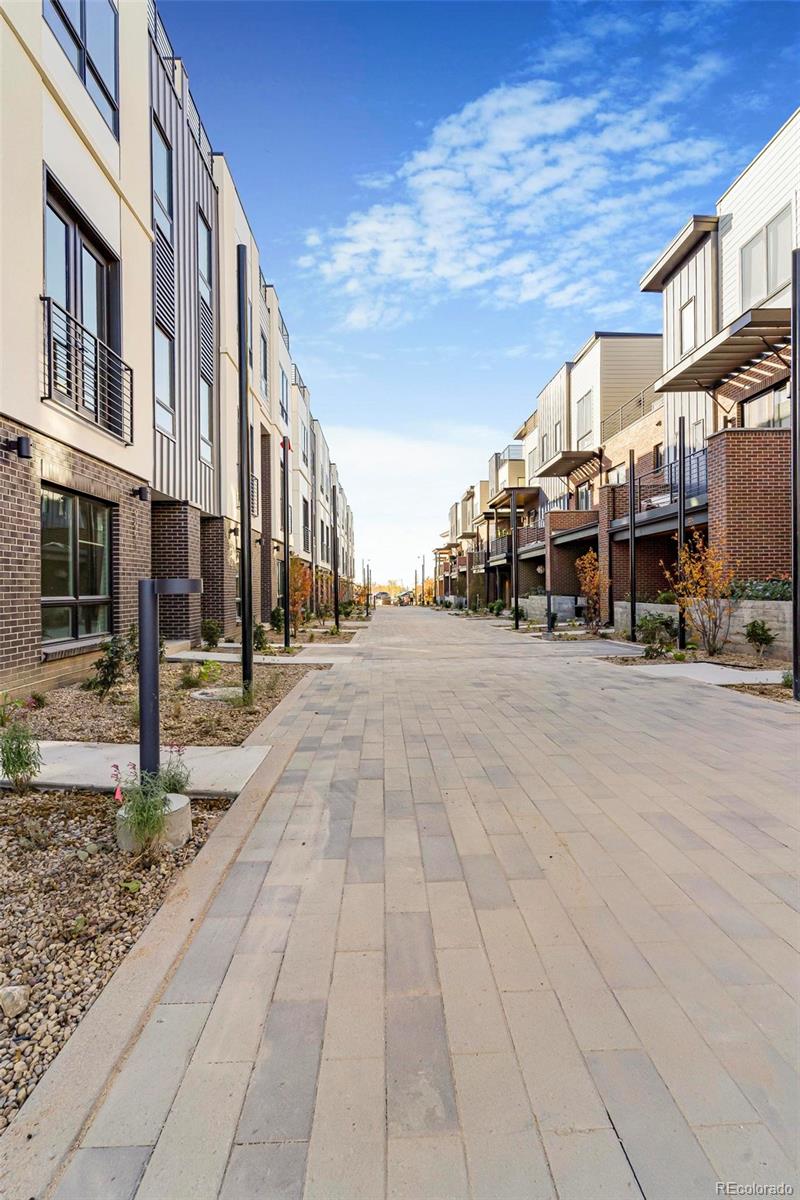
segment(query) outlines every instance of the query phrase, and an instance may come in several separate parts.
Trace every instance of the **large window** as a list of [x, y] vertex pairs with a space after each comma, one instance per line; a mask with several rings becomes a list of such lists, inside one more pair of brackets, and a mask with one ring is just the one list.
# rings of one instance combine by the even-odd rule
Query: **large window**
[[692, 297], [680, 310], [680, 353], [683, 357], [695, 348], [696, 341], [695, 301]]
[[[593, 441], [592, 400], [592, 391], [590, 390], [576, 401], [576, 421], [577, 449], [582, 450], [590, 449]], [[560, 423], [558, 427], [560, 432]]]
[[742, 308], [747, 309], [772, 296], [791, 280], [791, 206], [787, 206], [741, 248], [741, 278]]
[[41, 558], [42, 638], [44, 642], [71, 640], [105, 633], [110, 630], [111, 609], [110, 554], [111, 509], [108, 505], [90, 498], [69, 493], [45, 485], [42, 489], [41, 510]]
[[200, 294], [210, 307], [212, 298], [212, 239], [210, 227], [202, 215], [198, 212], [198, 281]]
[[790, 410], [789, 383], [787, 382], [780, 386], [742, 403], [742, 424], [749, 428], [788, 428], [790, 424]]
[[213, 461], [213, 390], [208, 381], [201, 374], [199, 384], [199, 418], [200, 440], [200, 459], [210, 465]]
[[281, 369], [280, 378], [280, 414], [284, 422], [288, 422], [289, 406], [289, 381], [282, 367]]
[[163, 431], [174, 436], [175, 430], [174, 348], [173, 340], [156, 324], [154, 328], [154, 375], [155, 397], [155, 416], [156, 426]]
[[268, 342], [263, 332], [260, 336], [260, 384], [262, 396], [266, 399], [268, 395]]
[[583, 511], [592, 509], [592, 490], [591, 483], [587, 482], [578, 485], [575, 492], [576, 508]]
[[173, 193], [172, 150], [157, 124], [153, 122], [152, 133], [153, 208], [155, 221], [168, 239], [172, 241]]
[[118, 21], [116, 7], [108, 0], [44, 0], [43, 13], [48, 24], [112, 132], [118, 135], [118, 91], [117, 72], [118, 50]]

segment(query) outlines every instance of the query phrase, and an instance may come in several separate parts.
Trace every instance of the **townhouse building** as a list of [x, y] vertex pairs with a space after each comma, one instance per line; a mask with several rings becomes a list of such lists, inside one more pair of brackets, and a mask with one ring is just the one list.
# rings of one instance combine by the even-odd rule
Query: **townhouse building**
[[320, 423], [314, 418], [313, 423], [314, 447], [313, 498], [314, 559], [313, 566], [313, 602], [316, 610], [329, 607], [332, 602], [332, 585], [331, 490], [331, 464], [329, 447]]
[[[225, 157], [213, 151], [191, 92], [185, 65], [177, 56], [154, 4], [108, 0], [45, 0], [43, 5], [5, 0], [0, 5], [1, 101], [16, 117], [0, 130], [2, 275], [0, 401], [0, 686], [18, 693], [85, 675], [105, 639], [136, 624], [138, 579], [152, 575], [203, 577], [203, 596], [164, 598], [161, 607], [162, 635], [198, 644], [203, 617], [214, 617], [232, 634], [239, 616], [242, 522], [239, 473], [239, 337], [238, 246], [246, 246], [248, 476], [252, 526], [251, 562], [255, 620], [266, 620], [281, 597], [284, 537], [302, 557], [312, 536], [312, 428], [307, 389], [291, 356], [289, 337], [275, 288], [265, 281], [259, 248]], [[290, 441], [289, 528], [283, 529], [283, 454]], [[353, 577], [352, 514], [347, 507], [341, 528], [350, 541], [342, 563]]]
[[[593, 333], [574, 358], [564, 363], [539, 393], [534, 411], [516, 431], [511, 458], [525, 464], [512, 483], [508, 470], [500, 483], [502, 456], [492, 459], [488, 507], [494, 518], [494, 538], [486, 532], [492, 519], [480, 518], [476, 526], [487, 579], [486, 597], [511, 603], [512, 567], [516, 562], [518, 591], [531, 615], [547, 618], [581, 612], [575, 559], [594, 548], [609, 585], [602, 599], [602, 618], [623, 627], [630, 622], [630, 600], [652, 601], [667, 587], [665, 572], [675, 565], [680, 518], [684, 537], [695, 531], [724, 550], [739, 579], [765, 580], [791, 572], [790, 317], [792, 251], [800, 245], [800, 110], [796, 111], [718, 200], [714, 213], [691, 216], [641, 279], [641, 290], [663, 294], [662, 334]], [[512, 555], [511, 508], [516, 508], [516, 555]]]

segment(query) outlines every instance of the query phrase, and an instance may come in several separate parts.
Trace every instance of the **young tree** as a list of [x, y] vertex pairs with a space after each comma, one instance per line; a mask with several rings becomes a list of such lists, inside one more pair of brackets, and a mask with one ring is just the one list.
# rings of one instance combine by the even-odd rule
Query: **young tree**
[[609, 581], [602, 569], [597, 555], [594, 549], [590, 549], [582, 556], [576, 560], [575, 567], [578, 578], [580, 591], [586, 601], [585, 621], [588, 629], [595, 633], [599, 630], [601, 615], [601, 598], [603, 591], [608, 589]]
[[675, 569], [673, 574], [661, 564], [668, 583], [684, 615], [698, 635], [707, 654], [712, 657], [721, 652], [728, 638], [734, 605], [731, 592], [735, 572], [728, 560], [723, 546], [707, 544], [696, 529], [691, 538], [679, 551]]
[[311, 590], [311, 577], [310, 566], [296, 555], [292, 555], [290, 559], [289, 582], [289, 606], [293, 637], [297, 637], [300, 626], [304, 620], [305, 611], [308, 606]]

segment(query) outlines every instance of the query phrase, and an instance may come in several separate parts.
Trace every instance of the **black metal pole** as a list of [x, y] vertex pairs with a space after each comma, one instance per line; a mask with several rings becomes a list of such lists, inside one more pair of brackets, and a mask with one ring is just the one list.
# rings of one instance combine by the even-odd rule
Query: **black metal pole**
[[290, 488], [289, 457], [291, 447], [288, 437], [284, 437], [282, 441], [283, 455], [282, 471], [283, 483], [283, 491], [284, 577], [283, 599], [284, 619], [284, 648], [289, 650], [291, 641], [290, 628], [290, 546], [289, 538], [290, 504], [289, 486]]
[[139, 665], [139, 718], [140, 772], [156, 776], [160, 768], [159, 654], [159, 601], [154, 579], [140, 579], [138, 583]]
[[332, 511], [333, 533], [333, 585], [334, 589], [333, 604], [335, 626], [338, 632], [340, 625], [339, 598], [339, 549], [338, 526], [338, 511], [337, 486], [333, 485], [332, 490]]
[[630, 597], [630, 629], [629, 640], [636, 642], [636, 551], [635, 547], [636, 525], [636, 481], [635, 454], [633, 448], [629, 452], [628, 487], [629, 526], [629, 575]]
[[367, 564], [365, 575], [365, 596], [366, 604], [365, 606], [366, 616], [369, 617], [370, 607], [369, 582], [370, 570]]
[[517, 494], [515, 488], [511, 493], [511, 554], [512, 596], [514, 624], [515, 631], [519, 629], [519, 576], [518, 553], [517, 506]]
[[[681, 415], [678, 420], [678, 525], [677, 538], [679, 571], [685, 544], [686, 530], [686, 512], [685, 508], [686, 494], [686, 459], [685, 436], [685, 416]], [[682, 650], [686, 648], [686, 627], [685, 616], [683, 607], [679, 605], [678, 620], [678, 647]]]
[[422, 588], [422, 601], [423, 607], [425, 604], [425, 558], [423, 555], [422, 560], [421, 568]]
[[252, 523], [250, 481], [252, 472], [251, 468], [248, 378], [248, 297], [247, 250], [246, 245], [238, 244], [237, 249], [238, 318], [239, 420], [239, 491], [241, 534], [240, 557], [241, 637], [242, 677], [243, 695], [251, 694], [253, 685], [253, 601], [252, 578]]
[[792, 606], [793, 694], [795, 701], [800, 701], [800, 377], [800, 249], [794, 249], [792, 257], [791, 359], [791, 423], [792, 457], [791, 471], [792, 487]]
[[418, 602], [418, 569], [415, 569], [415, 573], [414, 594], [414, 603], [417, 604]]

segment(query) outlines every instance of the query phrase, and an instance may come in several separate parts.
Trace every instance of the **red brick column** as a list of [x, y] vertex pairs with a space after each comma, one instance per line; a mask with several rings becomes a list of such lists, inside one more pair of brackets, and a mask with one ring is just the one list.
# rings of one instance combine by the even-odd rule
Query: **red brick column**
[[597, 510], [553, 510], [545, 515], [546, 572], [547, 588], [551, 595], [562, 595], [573, 596], [579, 593], [575, 564], [576, 559], [584, 550], [577, 551], [572, 545], [557, 546], [552, 543], [551, 535], [564, 530], [577, 528], [589, 524], [598, 517]]
[[234, 633], [236, 629], [236, 577], [237, 567], [234, 540], [229, 534], [232, 525], [227, 519], [220, 517], [210, 517], [202, 520], [202, 574], [204, 582], [204, 590], [202, 598], [202, 617], [219, 621], [226, 636]]
[[764, 579], [791, 571], [790, 431], [786, 429], [756, 429], [730, 428], [708, 437], [707, 465], [708, 469], [708, 515], [710, 544], [724, 547], [740, 579]]
[[[151, 537], [152, 573], [154, 577], [201, 578], [201, 527], [200, 510], [184, 502], [160, 503], [152, 504]], [[160, 604], [160, 628], [162, 636], [169, 639], [188, 639], [193, 646], [199, 644], [201, 636], [201, 596], [162, 597]]]

